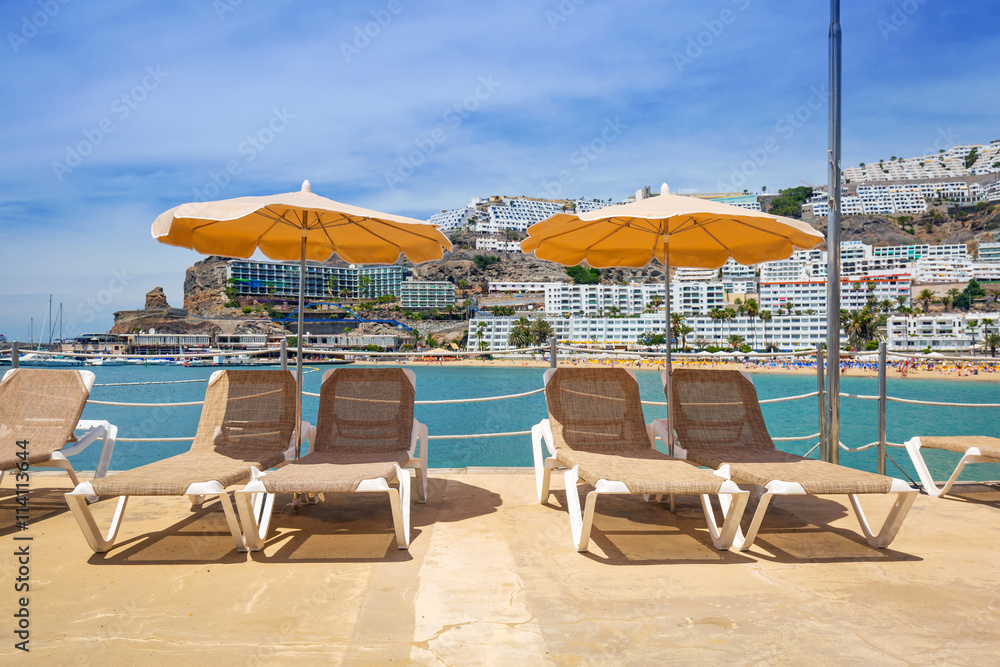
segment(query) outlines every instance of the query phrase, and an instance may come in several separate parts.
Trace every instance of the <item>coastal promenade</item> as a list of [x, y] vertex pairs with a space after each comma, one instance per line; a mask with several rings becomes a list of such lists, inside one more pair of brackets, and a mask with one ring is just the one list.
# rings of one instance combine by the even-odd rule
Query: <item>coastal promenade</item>
[[[638, 497], [609, 497], [601, 501], [589, 554], [573, 550], [561, 476], [554, 478], [555, 493], [547, 506], [538, 505], [529, 469], [431, 470], [429, 503], [413, 505], [413, 539], [409, 552], [395, 548], [388, 505], [377, 493], [327, 497], [326, 502], [291, 513], [288, 496], [278, 496], [273, 532], [262, 553], [236, 553], [217, 502], [194, 511], [180, 498], [133, 498], [117, 547], [107, 554], [92, 554], [61, 497], [71, 487], [65, 475], [32, 474], [31, 513], [31, 549], [31, 658], [39, 664], [371, 664], [694, 664], [779, 665], [821, 661], [825, 664], [995, 664], [1000, 653], [1000, 561], [995, 557], [1000, 534], [1000, 484], [959, 485], [956, 498], [936, 500], [921, 494], [890, 550], [873, 549], [864, 542], [845, 497], [781, 498], [771, 510], [758, 541], [748, 553], [718, 552], [711, 547], [695, 497], [680, 498], [677, 515]], [[14, 534], [15, 497], [8, 479], [0, 489], [0, 530], [8, 547]], [[872, 520], [878, 523], [889, 509], [889, 497], [863, 498]], [[93, 506], [99, 522], [108, 523], [115, 505], [108, 499]], [[13, 549], [6, 548], [1, 563], [6, 573], [16, 571]], [[0, 651], [6, 661], [18, 653], [9, 634]], [[16, 604], [15, 593], [7, 586], [5, 614]]]

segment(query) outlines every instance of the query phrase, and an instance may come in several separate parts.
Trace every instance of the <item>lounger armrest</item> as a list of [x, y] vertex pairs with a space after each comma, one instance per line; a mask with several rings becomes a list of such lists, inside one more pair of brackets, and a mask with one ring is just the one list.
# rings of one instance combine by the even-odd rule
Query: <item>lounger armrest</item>
[[409, 451], [409, 455], [411, 459], [416, 458], [418, 440], [420, 441], [419, 452], [419, 458], [425, 471], [427, 467], [429, 439], [428, 429], [426, 425], [414, 418], [411, 433], [411, 443]]
[[95, 473], [95, 479], [105, 476], [108, 470], [116, 441], [118, 428], [106, 420], [79, 420], [75, 429], [88, 431], [73, 444], [62, 448], [59, 453], [64, 456], [72, 456], [82, 451], [99, 438], [103, 439], [102, 449]]
[[659, 438], [665, 445], [668, 443], [667, 420], [663, 419], [654, 419], [647, 428], [651, 428], [654, 441], [654, 448], [655, 446], [655, 438]]
[[542, 420], [532, 428], [532, 446], [535, 451], [540, 451], [540, 441], [544, 442], [550, 457], [554, 457], [556, 454], [550, 420], [546, 418]]
[[[315, 443], [316, 433], [316, 427], [307, 421], [303, 420], [300, 425], [300, 440], [303, 442], [308, 442], [310, 446], [308, 450], [312, 451]], [[293, 434], [289, 447], [284, 453], [285, 461], [291, 461], [295, 459], [296, 445]]]

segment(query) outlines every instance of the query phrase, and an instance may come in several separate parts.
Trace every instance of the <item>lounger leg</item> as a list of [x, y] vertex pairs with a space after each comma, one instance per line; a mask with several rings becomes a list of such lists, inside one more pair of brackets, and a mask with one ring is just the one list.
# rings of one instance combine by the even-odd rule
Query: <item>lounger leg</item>
[[236, 548], [240, 552], [246, 552], [247, 548], [243, 538], [243, 534], [238, 521], [235, 509], [227, 492], [223, 491], [216, 494], [223, 508], [227, 522], [229, 528]]
[[568, 507], [570, 518], [572, 538], [577, 551], [586, 551], [589, 543], [597, 497], [601, 493], [595, 490], [587, 494], [585, 510], [581, 513], [578, 485], [579, 476], [578, 469], [576, 466], [568, 470], [564, 473]]
[[250, 551], [256, 552], [263, 548], [268, 533], [276, 495], [268, 493], [261, 482], [253, 480], [244, 489], [236, 491], [235, 495], [236, 505], [243, 528], [243, 540]]
[[[917, 490], [908, 488], [897, 492], [895, 502], [878, 534], [874, 534], [863, 511], [857, 494], [849, 494], [850, 500], [865, 536], [869, 544], [878, 548], [886, 548], [894, 539], [917, 495]], [[898, 480], [894, 483], [904, 484]]]
[[914, 437], [905, 443], [905, 447], [916, 470], [925, 492], [932, 497], [939, 497], [948, 493], [964, 468], [968, 463], [989, 462], [997, 460], [992, 458], [982, 457], [979, 449], [975, 447], [970, 448], [961, 458], [952, 474], [945, 484], [939, 488], [935, 483], [927, 465], [920, 452], [922, 445], [919, 437]]
[[750, 525], [741, 543], [738, 539], [733, 543], [733, 549], [737, 551], [742, 551], [750, 548], [753, 544], [762, 522], [774, 494], [770, 492], [765, 492], [761, 496]]
[[187, 496], [190, 501], [192, 510], [200, 508], [204, 503], [206, 499], [206, 495], [199, 495], [191, 494]]
[[725, 482], [718, 496], [723, 513], [724, 521], [721, 531], [716, 523], [710, 495], [704, 494], [700, 496], [707, 523], [715, 548], [722, 550], [730, 549], [735, 544], [738, 551], [744, 542], [740, 525], [749, 497], [749, 492], [741, 490], [734, 482]]
[[[73, 492], [65, 494], [65, 498], [74, 517], [77, 521], [90, 547], [97, 553], [105, 553], [111, 549], [119, 530], [127, 502], [128, 496], [120, 497], [106, 537], [103, 537], [91, 510], [87, 503], [87, 497], [93, 494], [93, 490], [89, 488], [82, 489], [78, 488]], [[89, 487], [89, 482], [79, 486]]]
[[423, 466], [415, 466], [415, 472], [417, 479], [417, 487], [419, 492], [417, 496], [417, 501], [422, 504], [427, 502], [428, 495], [427, 486], [427, 472]]
[[410, 530], [410, 491], [411, 481], [409, 473], [404, 471], [397, 464], [396, 471], [399, 486], [398, 490], [390, 487], [388, 491], [392, 513], [398, 548], [402, 550], [408, 550]]

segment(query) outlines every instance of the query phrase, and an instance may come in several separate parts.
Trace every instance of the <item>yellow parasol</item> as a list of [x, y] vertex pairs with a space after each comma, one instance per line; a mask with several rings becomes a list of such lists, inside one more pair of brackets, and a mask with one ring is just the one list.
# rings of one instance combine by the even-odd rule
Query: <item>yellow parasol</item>
[[[299, 385], [298, 408], [301, 417], [301, 399], [305, 263], [307, 259], [322, 261], [336, 255], [351, 263], [395, 263], [403, 253], [412, 263], [441, 259], [444, 249], [451, 249], [450, 241], [434, 226], [414, 219], [392, 215], [337, 202], [312, 193], [309, 182], [304, 181], [301, 191], [267, 196], [250, 196], [211, 202], [182, 204], [159, 215], [152, 225], [152, 236], [161, 243], [192, 249], [204, 254], [248, 259], [258, 250], [273, 260], [299, 260], [297, 381]], [[300, 445], [298, 427], [296, 431], [297, 456]]]
[[[821, 234], [802, 221], [703, 199], [670, 194], [667, 185], [663, 184], [660, 195], [579, 214], [556, 214], [528, 228], [528, 238], [521, 242], [521, 250], [542, 259], [572, 266], [585, 262], [596, 268], [644, 266], [654, 259], [664, 265], [666, 351], [665, 355], [667, 404], [671, 404], [672, 392], [669, 377], [671, 363], [669, 269], [671, 265], [699, 268], [719, 268], [730, 258], [745, 265], [788, 258], [796, 249], [810, 249], [825, 240]], [[672, 435], [668, 406], [667, 429]]]

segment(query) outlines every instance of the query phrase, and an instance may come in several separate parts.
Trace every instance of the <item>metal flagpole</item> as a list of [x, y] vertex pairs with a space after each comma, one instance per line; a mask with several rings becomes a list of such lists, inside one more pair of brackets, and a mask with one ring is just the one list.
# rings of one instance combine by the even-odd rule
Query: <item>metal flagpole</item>
[[828, 462], [839, 463], [839, 425], [840, 351], [841, 259], [841, 161], [841, 49], [840, 0], [831, 0], [831, 23], [829, 33], [829, 84], [830, 94], [829, 117], [829, 152], [828, 157], [829, 205], [827, 239], [828, 263], [827, 288], [827, 416], [826, 425]]

